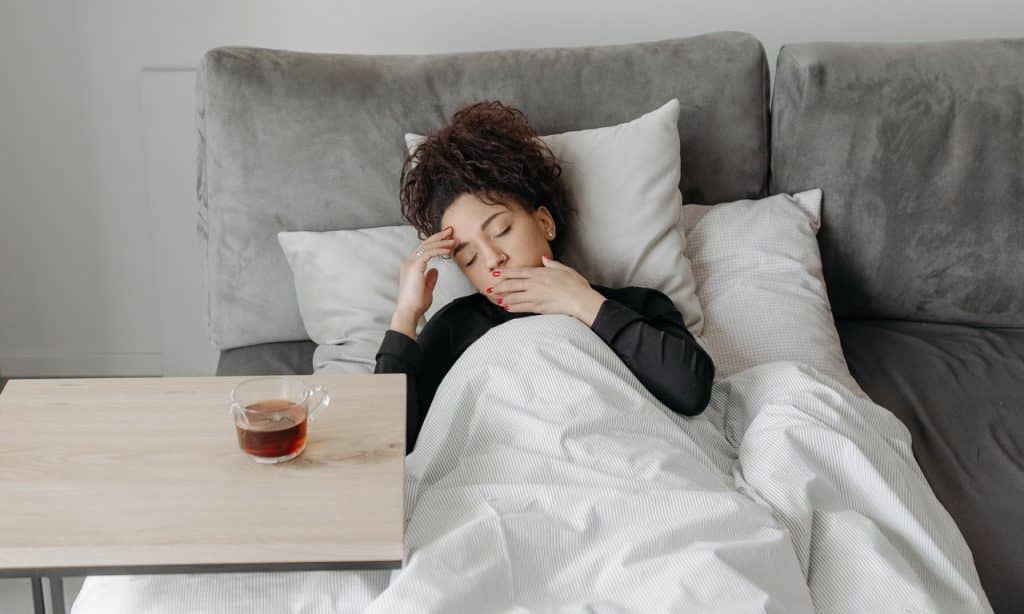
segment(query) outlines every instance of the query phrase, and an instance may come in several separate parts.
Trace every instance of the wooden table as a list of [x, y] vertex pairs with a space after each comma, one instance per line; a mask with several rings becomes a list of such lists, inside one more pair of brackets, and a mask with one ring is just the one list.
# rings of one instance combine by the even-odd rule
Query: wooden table
[[36, 613], [42, 613], [42, 576], [49, 577], [53, 610], [63, 613], [62, 576], [400, 568], [403, 561], [405, 437], [405, 374], [354, 374], [300, 376], [308, 385], [326, 385], [333, 401], [311, 423], [305, 451], [292, 461], [273, 465], [257, 464], [240, 450], [228, 404], [230, 389], [245, 377], [127, 378], [9, 380], [0, 397], [0, 577], [31, 577]]

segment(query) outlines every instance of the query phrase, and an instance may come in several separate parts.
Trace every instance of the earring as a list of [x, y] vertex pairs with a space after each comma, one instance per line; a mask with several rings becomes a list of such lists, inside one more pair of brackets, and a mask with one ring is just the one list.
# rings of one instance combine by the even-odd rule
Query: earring
[[554, 233], [553, 231], [549, 231], [548, 233], [548, 237], [550, 238], [554, 238]]

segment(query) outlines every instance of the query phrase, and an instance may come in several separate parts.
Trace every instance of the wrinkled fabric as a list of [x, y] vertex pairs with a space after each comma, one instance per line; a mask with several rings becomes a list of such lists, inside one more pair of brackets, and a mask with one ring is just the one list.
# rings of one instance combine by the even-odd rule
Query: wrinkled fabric
[[[966, 545], [954, 522], [933, 494], [912, 455], [909, 432], [890, 411], [846, 389], [838, 380], [804, 363], [781, 361], [751, 367], [716, 383], [707, 411], [693, 418], [674, 414], [654, 397], [591, 329], [574, 318], [554, 314], [516, 319], [491, 329], [466, 351], [439, 387], [415, 451], [407, 457], [404, 568], [392, 571], [385, 588], [379, 572], [333, 572], [337, 582], [322, 586], [316, 606], [309, 592], [297, 587], [291, 606], [271, 610], [232, 595], [236, 587], [211, 575], [186, 584], [173, 576], [111, 582], [87, 580], [71, 614], [169, 613], [183, 601], [196, 613], [332, 612], [331, 603], [366, 612], [792, 612], [991, 612]], [[140, 591], [163, 599], [142, 600]]]

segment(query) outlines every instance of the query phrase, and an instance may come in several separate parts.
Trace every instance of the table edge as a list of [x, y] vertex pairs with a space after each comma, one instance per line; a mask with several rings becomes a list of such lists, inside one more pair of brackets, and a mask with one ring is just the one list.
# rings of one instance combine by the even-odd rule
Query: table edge
[[98, 575], [213, 573], [252, 572], [373, 570], [380, 569], [402, 569], [403, 560], [385, 560], [383, 561], [341, 561], [337, 562], [323, 561], [279, 563], [222, 563], [119, 565], [49, 567], [51, 566], [10, 568], [0, 569], [0, 578], [8, 578], [42, 576], [75, 576]]

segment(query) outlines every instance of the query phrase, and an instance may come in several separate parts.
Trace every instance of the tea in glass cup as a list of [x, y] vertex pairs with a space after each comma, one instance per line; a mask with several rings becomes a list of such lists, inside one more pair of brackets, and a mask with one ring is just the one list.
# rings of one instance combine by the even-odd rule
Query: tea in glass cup
[[229, 412], [233, 415], [239, 447], [251, 458], [260, 463], [277, 463], [290, 460], [300, 455], [305, 448], [310, 423], [330, 402], [330, 398], [323, 386], [309, 386], [299, 379], [291, 376], [263, 376], [242, 381], [231, 391]]

